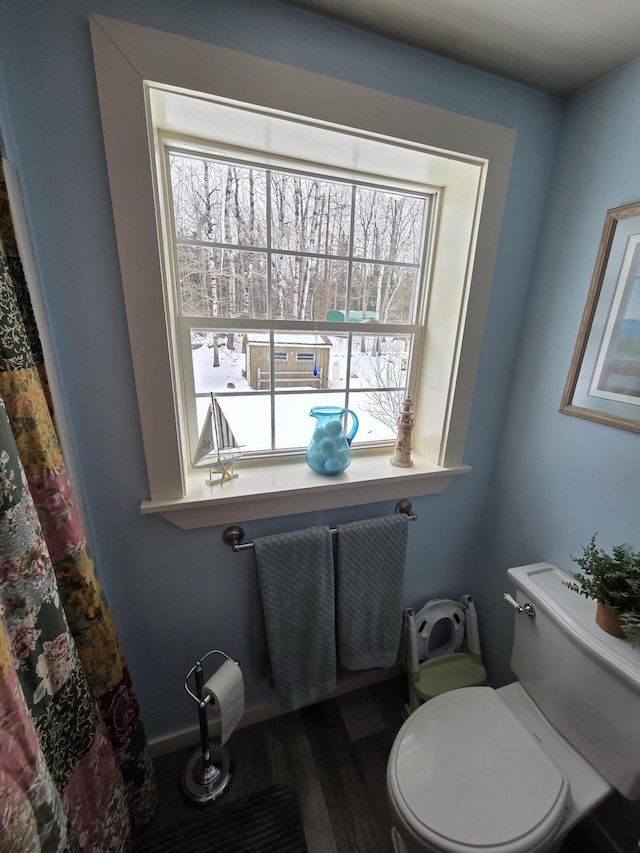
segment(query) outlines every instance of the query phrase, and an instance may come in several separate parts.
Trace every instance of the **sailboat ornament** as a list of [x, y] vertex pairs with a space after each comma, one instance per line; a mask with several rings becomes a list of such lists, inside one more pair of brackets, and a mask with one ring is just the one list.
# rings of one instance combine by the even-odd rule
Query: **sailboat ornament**
[[[239, 455], [240, 447], [220, 406], [217, 399], [212, 393], [209, 408], [199, 438], [197, 447], [192, 462], [193, 468], [209, 468], [209, 479], [205, 480], [206, 485], [220, 485], [239, 476], [233, 469], [235, 457]], [[211, 458], [215, 452], [216, 458]]]

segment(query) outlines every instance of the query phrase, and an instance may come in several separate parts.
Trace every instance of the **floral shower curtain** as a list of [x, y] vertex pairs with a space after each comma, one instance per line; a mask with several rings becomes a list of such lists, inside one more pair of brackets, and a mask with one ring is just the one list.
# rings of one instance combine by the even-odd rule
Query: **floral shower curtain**
[[106, 601], [99, 584], [58, 441], [40, 343], [14, 235], [4, 175], [0, 167], [0, 853], [28, 853], [56, 851], [125, 851], [131, 849], [131, 832], [147, 823], [155, 810], [157, 797], [148, 747], [137, 704]]

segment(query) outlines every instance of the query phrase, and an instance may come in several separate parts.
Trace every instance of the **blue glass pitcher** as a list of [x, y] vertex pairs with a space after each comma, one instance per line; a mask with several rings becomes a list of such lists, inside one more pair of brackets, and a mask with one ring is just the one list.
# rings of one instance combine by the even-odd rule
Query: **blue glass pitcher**
[[[318, 406], [311, 409], [310, 416], [316, 418], [316, 424], [306, 457], [306, 461], [310, 468], [318, 473], [325, 475], [335, 475], [346, 469], [351, 463], [350, 445], [357, 431], [359, 424], [356, 414], [352, 410], [334, 406]], [[343, 427], [343, 418], [346, 414], [350, 414], [353, 420], [353, 425], [349, 434], [345, 435]]]

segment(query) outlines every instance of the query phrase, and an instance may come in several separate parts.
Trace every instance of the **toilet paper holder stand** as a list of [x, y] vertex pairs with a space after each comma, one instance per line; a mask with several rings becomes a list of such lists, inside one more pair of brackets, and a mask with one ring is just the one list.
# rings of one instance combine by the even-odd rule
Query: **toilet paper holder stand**
[[[184, 687], [187, 693], [198, 705], [198, 711], [200, 735], [200, 747], [195, 750], [185, 764], [182, 781], [183, 793], [188, 800], [197, 805], [205, 805], [218, 799], [226, 790], [232, 780], [232, 763], [228, 752], [222, 745], [220, 738], [211, 738], [208, 728], [207, 715], [207, 707], [213, 700], [209, 695], [202, 699], [202, 691], [205, 683], [202, 664], [205, 659], [212, 655], [219, 655], [232, 662], [230, 657], [222, 651], [215, 649], [208, 652], [194, 664], [185, 677]], [[189, 687], [189, 680], [193, 674], [195, 682], [195, 694]]]

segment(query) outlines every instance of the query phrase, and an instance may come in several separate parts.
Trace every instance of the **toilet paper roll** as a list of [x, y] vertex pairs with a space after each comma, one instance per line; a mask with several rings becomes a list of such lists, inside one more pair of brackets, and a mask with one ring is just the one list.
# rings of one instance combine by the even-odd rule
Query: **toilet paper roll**
[[202, 699], [209, 697], [211, 707], [217, 709], [221, 716], [221, 724], [220, 737], [223, 745], [235, 729], [244, 714], [244, 686], [242, 673], [238, 663], [227, 659], [202, 687]]

